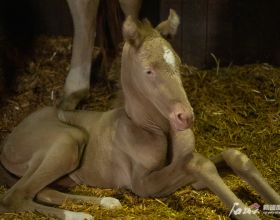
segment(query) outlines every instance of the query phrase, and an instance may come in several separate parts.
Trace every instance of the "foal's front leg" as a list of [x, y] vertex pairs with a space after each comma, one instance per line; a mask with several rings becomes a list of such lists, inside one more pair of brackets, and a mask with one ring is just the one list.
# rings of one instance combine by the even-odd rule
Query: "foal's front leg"
[[99, 0], [67, 0], [71, 13], [73, 21], [74, 29], [73, 47], [72, 52], [71, 66], [70, 71], [66, 79], [64, 91], [64, 96], [62, 101], [60, 107], [65, 110], [74, 110], [79, 101], [87, 96], [89, 92], [90, 84], [90, 73], [92, 57], [92, 52], [94, 44], [96, 32], [96, 20]]
[[[186, 169], [187, 173], [192, 173], [194, 176], [196, 181], [202, 183], [205, 187], [209, 189], [220, 198], [227, 207], [231, 210], [235, 204], [235, 208], [241, 208], [241, 210], [247, 210], [247, 208], [242, 201], [238, 199], [234, 193], [230, 190], [219, 175], [215, 166], [213, 162], [208, 159], [197, 153], [193, 153], [191, 158], [187, 161], [186, 165]], [[234, 217], [240, 220], [253, 220], [260, 219], [254, 214], [250, 214], [249, 213], [245, 214], [235, 215]]]
[[143, 197], [150, 196], [154, 196], [159, 197], [168, 195], [172, 193], [181, 187], [191, 183], [195, 181], [192, 174], [187, 175], [184, 168], [186, 161], [191, 155], [191, 153], [194, 149], [195, 141], [194, 135], [191, 129], [187, 129], [187, 130], [179, 132], [174, 132], [171, 134], [172, 148], [170, 153], [172, 158], [171, 163], [161, 169], [154, 171], [146, 170], [139, 166], [134, 169], [134, 173], [132, 187], [132, 191], [138, 195]]
[[219, 155], [214, 158], [213, 157], [214, 162], [218, 164], [224, 162], [239, 176], [255, 188], [255, 189], [261, 196], [266, 202], [268, 202], [272, 204], [280, 204], [280, 197], [278, 193], [269, 185], [262, 175], [258, 170], [253, 163], [245, 154], [240, 152], [240, 151], [233, 149], [228, 149]]
[[194, 177], [190, 174], [191, 175], [186, 175], [184, 168], [185, 163], [183, 159], [182, 160], [174, 162], [167, 166], [159, 170], [153, 171], [147, 170], [143, 172], [143, 167], [136, 167], [134, 173], [132, 180], [132, 186], [131, 190], [139, 196], [144, 197], [160, 197], [169, 195], [174, 192], [179, 188], [189, 184], [195, 181]]

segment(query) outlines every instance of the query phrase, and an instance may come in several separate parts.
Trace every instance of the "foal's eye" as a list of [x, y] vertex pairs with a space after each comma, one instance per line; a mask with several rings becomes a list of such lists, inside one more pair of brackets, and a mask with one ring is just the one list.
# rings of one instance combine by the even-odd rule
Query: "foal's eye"
[[147, 74], [149, 75], [153, 73], [152, 72], [151, 70], [147, 70], [146, 73]]

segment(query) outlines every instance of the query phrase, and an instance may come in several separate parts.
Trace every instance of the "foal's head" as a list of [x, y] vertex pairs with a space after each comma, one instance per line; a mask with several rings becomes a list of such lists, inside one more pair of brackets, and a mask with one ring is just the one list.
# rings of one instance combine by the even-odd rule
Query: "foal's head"
[[122, 85], [124, 90], [124, 94], [129, 93], [137, 93], [137, 96], [147, 100], [144, 102], [152, 105], [144, 107], [148, 111], [152, 107], [157, 110], [159, 114], [169, 121], [171, 128], [175, 130], [184, 130], [191, 127], [194, 119], [193, 110], [188, 100], [181, 81], [180, 72], [180, 67], [181, 63], [180, 59], [172, 47], [163, 37], [172, 36], [176, 33], [179, 22], [179, 18], [175, 11], [171, 10], [168, 20], [161, 23], [154, 29], [146, 19], [142, 22], [136, 21], [129, 17], [125, 20], [123, 27], [123, 35], [126, 42], [124, 47], [122, 61]]

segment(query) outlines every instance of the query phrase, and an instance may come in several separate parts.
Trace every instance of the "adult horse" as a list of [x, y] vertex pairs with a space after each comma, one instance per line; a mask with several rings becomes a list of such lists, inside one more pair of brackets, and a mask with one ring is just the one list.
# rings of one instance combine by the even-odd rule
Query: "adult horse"
[[[162, 22], [155, 30], [147, 20], [142, 23], [129, 16], [123, 26], [123, 34], [125, 41], [122, 54], [121, 73], [121, 79], [124, 98], [124, 106], [105, 112], [81, 111], [70, 111], [58, 110], [53, 107], [46, 107], [32, 114], [20, 123], [9, 136], [1, 150], [0, 161], [2, 165], [0, 180], [13, 185], [13, 180], [7, 171], [21, 178], [0, 198], [0, 212], [35, 211], [62, 219], [92, 219], [91, 215], [84, 213], [73, 212], [43, 205], [39, 202], [60, 205], [66, 199], [93, 202], [109, 208], [120, 207], [119, 201], [113, 198], [100, 198], [67, 194], [59, 192], [49, 186], [54, 183], [67, 187], [77, 184], [99, 187], [126, 188], [140, 196], [151, 196], [155, 197], [168, 195], [184, 185], [191, 184], [196, 188], [208, 188], [220, 198], [230, 210], [234, 204], [234, 209], [247, 210], [246, 214], [236, 215], [240, 212], [232, 212], [238, 220], [255, 220], [259, 218], [247, 208], [241, 200], [228, 188], [219, 175], [213, 162], [194, 151], [194, 136], [191, 128], [194, 118], [193, 111], [183, 87], [180, 76], [180, 69], [181, 61], [171, 46], [159, 33], [174, 34], [179, 23], [179, 19], [175, 12], [171, 10], [169, 20]], [[217, 156], [215, 162], [220, 163], [225, 162], [232, 170], [255, 188], [266, 201], [272, 204], [280, 204], [280, 197], [269, 185], [246, 155], [234, 149], [229, 149]]]
[[[72, 53], [71, 65], [70, 70], [66, 79], [64, 90], [64, 96], [62, 101], [60, 107], [67, 110], [74, 109], [81, 99], [85, 98], [89, 94], [90, 80], [90, 72], [92, 60], [92, 52], [94, 45], [96, 34], [96, 27], [97, 13], [99, 5], [103, 1], [95, 0], [67, 0], [70, 10], [72, 17], [74, 28], [73, 48]], [[138, 18], [139, 11], [141, 6], [142, 0], [119, 0], [120, 5], [126, 17], [130, 15], [134, 18]]]

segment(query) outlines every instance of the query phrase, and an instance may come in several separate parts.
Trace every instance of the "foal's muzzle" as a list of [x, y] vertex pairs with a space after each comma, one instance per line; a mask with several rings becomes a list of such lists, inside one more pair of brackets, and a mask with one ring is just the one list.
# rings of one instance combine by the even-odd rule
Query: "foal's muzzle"
[[186, 106], [180, 103], [176, 103], [173, 108], [169, 117], [170, 123], [173, 129], [176, 130], [180, 131], [185, 130], [192, 127], [194, 120], [194, 115], [193, 110], [191, 106]]

